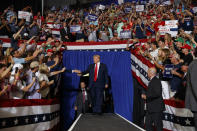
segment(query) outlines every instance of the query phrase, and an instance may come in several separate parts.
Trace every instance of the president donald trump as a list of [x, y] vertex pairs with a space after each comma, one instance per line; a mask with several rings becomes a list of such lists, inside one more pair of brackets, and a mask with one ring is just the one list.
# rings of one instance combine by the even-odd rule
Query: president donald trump
[[107, 66], [104, 64], [100, 62], [100, 56], [98, 55], [94, 55], [93, 58], [94, 63], [89, 65], [87, 69], [83, 72], [79, 71], [80, 70], [74, 71], [80, 75], [84, 75], [88, 73], [89, 73], [89, 84], [90, 92], [92, 99], [93, 114], [97, 114], [101, 115], [102, 114], [102, 110], [103, 96], [104, 88], [108, 88], [108, 75]]

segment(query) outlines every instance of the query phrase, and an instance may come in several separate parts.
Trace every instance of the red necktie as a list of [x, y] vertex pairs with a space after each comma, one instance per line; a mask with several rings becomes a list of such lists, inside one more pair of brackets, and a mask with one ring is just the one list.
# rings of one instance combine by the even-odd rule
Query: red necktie
[[95, 68], [94, 75], [94, 82], [96, 82], [97, 78], [97, 63]]

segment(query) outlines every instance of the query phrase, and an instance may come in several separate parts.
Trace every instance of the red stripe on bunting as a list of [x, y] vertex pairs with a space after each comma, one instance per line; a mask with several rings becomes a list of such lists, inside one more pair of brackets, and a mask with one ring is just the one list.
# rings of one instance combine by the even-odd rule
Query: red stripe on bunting
[[42, 99], [8, 99], [6, 100], [0, 100], [0, 108], [3, 107], [16, 107], [31, 106], [37, 106], [46, 105], [50, 105], [59, 104], [60, 103], [58, 99], [48, 99], [50, 100]]
[[[69, 46], [72, 46], [70, 45], [75, 46], [82, 45], [80, 46], [93, 45], [111, 45], [122, 44], [126, 44], [127, 43], [126, 39], [125, 41], [114, 41], [100, 42], [65, 42], [63, 43]], [[10, 43], [11, 42], [9, 38], [0, 38], [0, 40], [1, 40], [6, 43]], [[139, 40], [141, 43], [144, 43], [148, 41], [148, 39], [143, 39]], [[47, 43], [45, 41], [43, 42], [38, 42], [38, 44], [45, 43]], [[52, 30], [57, 30], [57, 31], [60, 29], [54, 29]], [[152, 39], [152, 41], [155, 41], [155, 39]], [[131, 42], [132, 44], [132, 41]]]
[[163, 131], [173, 131], [171, 130], [170, 130], [163, 128]]
[[139, 78], [133, 70], [132, 73], [133, 77], [135, 77], [140, 84], [141, 85], [146, 89], [147, 87], [143, 82], [140, 77]]
[[10, 43], [12, 41], [8, 38], [0, 38], [0, 40], [1, 40], [6, 43]]
[[138, 55], [136, 51], [132, 50], [131, 49], [131, 53], [136, 57], [144, 64], [148, 66], [150, 68], [151, 67], [155, 67], [155, 65], [153, 64], [147, 59], [140, 55]]
[[50, 30], [55, 31], [60, 31], [60, 29], [51, 28], [53, 29]]
[[164, 100], [165, 105], [167, 105], [177, 108], [185, 108], [185, 104], [184, 101], [176, 102], [178, 101], [170, 100]]
[[54, 24], [54, 22], [47, 22], [47, 24]]

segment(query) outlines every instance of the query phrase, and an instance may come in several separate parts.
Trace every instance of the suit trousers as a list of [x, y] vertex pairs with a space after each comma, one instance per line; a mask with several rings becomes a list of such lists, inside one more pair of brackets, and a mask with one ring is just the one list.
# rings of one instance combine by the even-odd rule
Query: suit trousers
[[104, 88], [105, 87], [100, 87], [94, 86], [90, 89], [90, 91], [92, 102], [93, 113], [102, 113], [103, 96]]
[[78, 107], [77, 111], [77, 115], [78, 117], [81, 113], [85, 113], [84, 114], [88, 112], [89, 110], [88, 102], [86, 100], [85, 103], [84, 103], [79, 106]]
[[154, 123], [154, 127], [156, 128], [156, 131], [163, 131], [163, 127], [162, 116], [163, 113], [161, 112], [151, 113], [147, 112], [146, 115], [145, 121], [146, 131], [154, 131], [153, 126]]

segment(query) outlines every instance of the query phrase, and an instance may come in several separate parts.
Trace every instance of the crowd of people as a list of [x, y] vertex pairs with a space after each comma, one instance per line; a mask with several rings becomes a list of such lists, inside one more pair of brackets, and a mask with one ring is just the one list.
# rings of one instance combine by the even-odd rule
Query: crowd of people
[[[155, 75], [162, 81], [169, 81], [170, 89], [173, 94], [170, 99], [177, 101], [184, 101], [186, 96], [188, 70], [191, 63], [197, 56], [197, 8], [194, 8], [196, 3], [189, 0], [175, 0], [167, 3], [161, 1], [149, 3], [130, 2], [119, 5], [113, 4], [104, 6], [98, 5], [84, 9], [69, 9], [53, 8], [45, 10], [43, 17], [39, 11], [35, 15], [30, 5], [21, 10], [30, 14], [27, 18], [20, 18], [12, 5], [5, 9], [0, 18], [0, 37], [11, 39], [11, 46], [7, 47], [1, 39], [0, 42], [0, 99], [45, 99], [57, 97], [58, 88], [61, 82], [61, 74], [67, 70], [62, 63], [62, 51], [66, 49], [66, 42], [92, 42], [115, 41], [128, 40], [128, 46], [126, 50], [134, 49], [137, 54], [143, 56], [155, 65], [157, 71], [153, 70]], [[177, 35], [169, 33], [162, 34], [160, 28], [165, 25], [165, 21], [172, 21], [177, 19]], [[51, 31], [55, 29], [60, 32], [60, 38]], [[76, 101], [75, 110], [80, 107]], [[137, 5], [145, 5], [138, 10]], [[69, 72], [79, 73], [75, 69]], [[148, 41], [142, 43], [142, 39]], [[141, 98], [146, 99], [145, 94]], [[192, 101], [188, 100], [185, 105]], [[93, 106], [89, 104], [85, 106]], [[194, 113], [196, 115], [197, 109]]]
[[[31, 14], [28, 20], [19, 18], [13, 5], [10, 6], [1, 13], [0, 22], [0, 36], [6, 37], [11, 39], [11, 47], [7, 48], [3, 46], [3, 41], [0, 42], [0, 74], [1, 88], [0, 97], [5, 99], [8, 98], [18, 99], [25, 98], [29, 99], [46, 98], [54, 96], [54, 91], [60, 78], [58, 74], [65, 71], [65, 68], [62, 68], [62, 50], [66, 49], [64, 42], [73, 42], [82, 41], [92, 42], [113, 41], [128, 40], [128, 42], [132, 41], [134, 46], [139, 54], [144, 56], [157, 66], [159, 78], [164, 81], [169, 81], [172, 90], [176, 94], [170, 99], [180, 100], [184, 100], [185, 98], [186, 76], [189, 64], [194, 60], [197, 43], [197, 11], [193, 9], [195, 3], [189, 0], [177, 1], [176, 0], [170, 4], [160, 3], [152, 3], [146, 4], [138, 2], [130, 2], [119, 5], [113, 4], [107, 5], [102, 8], [98, 5], [89, 8], [72, 10], [57, 8], [48, 9], [44, 11], [44, 15], [42, 17], [40, 12], [34, 14], [30, 5], [20, 11], [28, 12]], [[178, 34], [172, 37], [170, 33], [163, 35], [160, 34], [160, 26], [164, 26], [166, 20], [178, 20]], [[165, 70], [165, 66], [170, 64], [174, 67], [171, 71], [172, 77], [168, 78], [163, 76]], [[52, 28], [59, 29], [61, 37], [60, 39], [52, 33]], [[144, 7], [142, 11], [136, 11], [136, 5], [144, 4]], [[144, 43], [140, 43], [140, 39], [148, 39], [148, 42]], [[126, 37], [122, 36], [122, 32], [129, 32]], [[38, 45], [39, 42], [43, 42], [42, 44]], [[48, 23], [52, 23], [49, 27]]]

